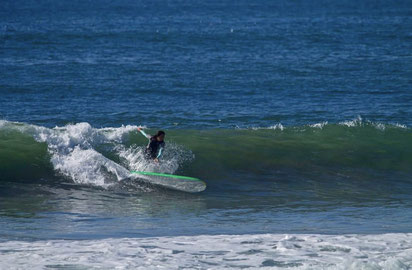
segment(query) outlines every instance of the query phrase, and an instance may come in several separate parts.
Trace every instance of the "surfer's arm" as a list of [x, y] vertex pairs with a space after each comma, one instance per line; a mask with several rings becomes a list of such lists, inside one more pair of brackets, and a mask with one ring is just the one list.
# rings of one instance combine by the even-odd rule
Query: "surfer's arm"
[[149, 139], [151, 138], [151, 136], [147, 134], [139, 127], [138, 126], [138, 131], [144, 136]]
[[161, 156], [163, 151], [163, 147], [162, 146], [159, 150], [158, 154], [156, 158], [157, 159], [159, 159]]

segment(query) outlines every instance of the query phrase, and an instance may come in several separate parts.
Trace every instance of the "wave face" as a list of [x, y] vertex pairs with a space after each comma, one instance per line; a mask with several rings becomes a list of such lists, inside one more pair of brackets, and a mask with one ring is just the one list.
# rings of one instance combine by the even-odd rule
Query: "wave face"
[[[17, 269], [21, 266], [29, 264], [35, 268], [63, 267], [72, 269], [95, 268], [148, 269], [170, 268], [170, 266], [192, 269], [233, 269], [246, 268], [255, 269], [259, 268], [280, 269], [288, 268], [297, 269], [410, 269], [412, 265], [412, 234], [348, 235], [323, 235], [299, 234], [295, 235], [279, 234], [256, 234], [254, 235], [222, 235], [210, 236], [206, 235], [136, 239], [125, 238], [115, 239], [72, 241], [67, 240], [35, 241], [37, 242], [10, 241], [3, 243], [0, 249], [0, 258], [4, 267], [8, 269]], [[105, 256], [104, 262], [95, 258]], [[20, 256], [22, 251], [26, 256]]]
[[336, 124], [323, 123], [296, 127], [284, 127], [279, 124], [268, 128], [207, 130], [169, 130], [167, 138], [168, 143], [163, 161], [159, 166], [143, 160], [143, 151], [146, 141], [137, 131], [137, 126], [124, 126], [117, 128], [94, 128], [88, 123], [71, 124], [61, 127], [49, 128], [21, 123], [2, 121], [0, 125], [0, 173], [2, 180], [20, 181], [53, 176], [62, 176], [80, 184], [88, 184], [106, 187], [129, 177], [129, 170], [149, 171], [186, 174], [208, 180], [221, 182], [244, 176], [253, 182], [267, 175], [275, 175], [281, 173], [316, 174], [320, 177], [331, 174], [364, 177], [368, 175], [378, 179], [390, 174], [396, 174], [406, 179], [412, 175], [412, 132], [406, 126], [374, 123], [357, 119]]
[[277, 168], [286, 168], [300, 170], [318, 169], [328, 170], [337, 168], [356, 169], [367, 169], [380, 171], [387, 170], [410, 172], [412, 159], [412, 134], [409, 128], [395, 125], [376, 124], [357, 120], [335, 124], [324, 123], [297, 127], [284, 127], [278, 124], [272, 127], [248, 130], [216, 130], [199, 132], [195, 131], [186, 132], [183, 140], [177, 136], [176, 140], [185, 144], [200, 156], [200, 163], [210, 166], [252, 171]]

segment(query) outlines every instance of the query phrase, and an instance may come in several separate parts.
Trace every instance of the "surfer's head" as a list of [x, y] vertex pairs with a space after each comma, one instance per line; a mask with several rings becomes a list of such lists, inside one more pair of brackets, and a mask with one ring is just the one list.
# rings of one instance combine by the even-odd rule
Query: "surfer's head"
[[154, 136], [158, 142], [159, 140], [160, 142], [164, 140], [165, 136], [165, 132], [160, 130], [159, 130], [155, 136]]

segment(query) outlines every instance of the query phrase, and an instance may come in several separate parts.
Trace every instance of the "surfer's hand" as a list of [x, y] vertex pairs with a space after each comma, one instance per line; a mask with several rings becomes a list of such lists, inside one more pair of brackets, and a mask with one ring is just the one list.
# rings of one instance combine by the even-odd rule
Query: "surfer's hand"
[[159, 162], [158, 158], [155, 158], [154, 161], [155, 163], [159, 163]]
[[143, 129], [140, 127], [137, 128], [139, 132], [140, 131]]

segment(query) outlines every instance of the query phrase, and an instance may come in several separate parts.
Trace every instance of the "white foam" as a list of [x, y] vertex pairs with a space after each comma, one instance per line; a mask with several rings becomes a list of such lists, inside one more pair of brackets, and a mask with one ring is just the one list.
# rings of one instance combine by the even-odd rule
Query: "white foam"
[[11, 241], [3, 242], [0, 247], [0, 261], [2, 269], [19, 269], [24, 268], [41, 269], [59, 266], [78, 269], [88, 268], [121, 269], [236, 269], [242, 268], [253, 269], [262, 268], [271, 269], [410, 269], [412, 265], [412, 234], [397, 234], [361, 235], [318, 235], [294, 234], [216, 235], [185, 236], [146, 238], [130, 238], [74, 241], [70, 240], [55, 240], [28, 242], [24, 241]]
[[326, 120], [325, 122], [312, 124], [309, 126], [315, 128], [323, 129], [324, 126], [328, 124], [328, 123]]
[[280, 130], [282, 131], [286, 128], [280, 123], [267, 127], [253, 127], [252, 130], [270, 129], [273, 130]]
[[105, 187], [111, 185], [115, 181], [119, 181], [128, 177], [129, 173], [127, 169], [105, 157], [94, 149], [94, 146], [104, 143], [108, 143], [112, 141], [120, 142], [122, 137], [125, 134], [131, 131], [132, 127], [129, 126], [111, 130], [105, 129], [101, 130], [93, 128], [89, 123], [77, 123], [51, 129], [35, 126], [30, 126], [33, 130], [32, 132], [35, 139], [41, 142], [46, 142], [51, 156], [51, 161], [55, 169], [60, 173], [70, 178], [77, 183], [97, 185]]
[[282, 131], [284, 130], [284, 126], [280, 123], [279, 123], [277, 124], [276, 124], [272, 126], [269, 127], [269, 129], [277, 130], [277, 129]]
[[399, 128], [405, 129], [409, 128], [405, 125], [397, 123], [396, 123], [393, 125]]
[[341, 125], [349, 127], [358, 127], [368, 125], [372, 126], [379, 130], [384, 131], [385, 131], [386, 128], [393, 128], [393, 127], [405, 129], [409, 128], [405, 125], [397, 123], [393, 123], [385, 124], [377, 122], [373, 122], [369, 120], [363, 120], [359, 115], [356, 119], [349, 121], [344, 121], [339, 123], [339, 125]]
[[377, 129], [383, 131], [387, 128], [386, 127], [384, 124], [380, 123], [373, 123], [372, 125]]
[[99, 129], [99, 132], [102, 132], [106, 138], [108, 140], [120, 142], [124, 141], [126, 137], [130, 132], [135, 131], [136, 131], [138, 127], [143, 128], [145, 128], [145, 126], [139, 126], [131, 125], [123, 126], [116, 128], [103, 128]]
[[353, 120], [340, 122], [339, 124], [342, 125], [349, 127], [354, 127], [361, 126], [362, 124], [362, 119], [359, 115], [357, 118]]
[[78, 145], [68, 154], [64, 154], [54, 153], [51, 159], [55, 169], [79, 183], [96, 185], [106, 187], [110, 185], [115, 181], [119, 181], [128, 178], [130, 174], [128, 170], [92, 149], [88, 149], [82, 150]]

